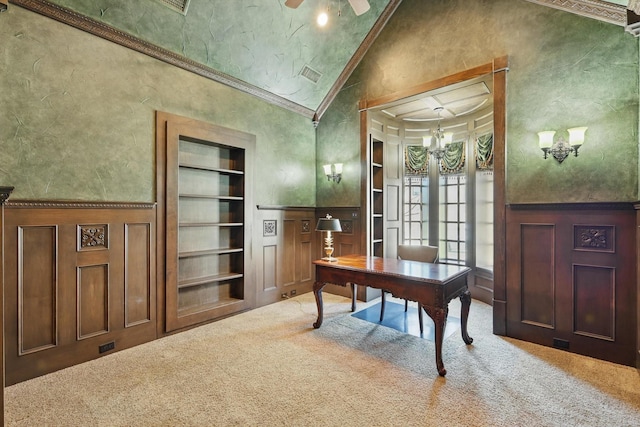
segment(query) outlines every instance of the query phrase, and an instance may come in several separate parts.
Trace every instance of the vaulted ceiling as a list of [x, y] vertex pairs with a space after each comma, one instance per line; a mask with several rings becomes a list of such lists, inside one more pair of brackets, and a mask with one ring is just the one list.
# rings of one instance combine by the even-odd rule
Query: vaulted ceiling
[[[323, 113], [402, 0], [369, 0], [370, 10], [357, 17], [347, 0], [306, 0], [295, 9], [284, 6], [284, 0], [11, 0], [11, 4], [29, 9], [212, 79], [253, 94], [288, 109], [316, 119]], [[626, 0], [528, 0], [536, 3], [624, 26], [626, 22]], [[315, 23], [319, 11], [328, 11], [329, 23], [321, 28]]]

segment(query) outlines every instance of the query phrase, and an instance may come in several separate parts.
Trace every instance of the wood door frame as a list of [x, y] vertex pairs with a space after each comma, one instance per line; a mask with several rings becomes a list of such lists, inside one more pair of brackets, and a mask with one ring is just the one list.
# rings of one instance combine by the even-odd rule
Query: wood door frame
[[[368, 117], [368, 110], [415, 95], [490, 74], [493, 74], [494, 106], [494, 276], [493, 301], [493, 333], [500, 335], [506, 335], [506, 163], [506, 75], [508, 70], [509, 56], [494, 58], [491, 62], [444, 77], [417, 85], [388, 95], [373, 99], [364, 98], [359, 101], [360, 121], [360, 154], [361, 170], [367, 171]], [[363, 173], [361, 177], [361, 183], [360, 206], [367, 206], [367, 176]], [[367, 248], [367, 236], [366, 221], [362, 221], [361, 228], [361, 248]]]

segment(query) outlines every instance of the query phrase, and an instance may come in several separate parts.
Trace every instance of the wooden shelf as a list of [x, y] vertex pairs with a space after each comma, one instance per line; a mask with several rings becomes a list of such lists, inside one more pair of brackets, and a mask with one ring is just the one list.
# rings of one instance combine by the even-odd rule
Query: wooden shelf
[[210, 226], [221, 227], [241, 227], [245, 224], [241, 222], [237, 223], [233, 222], [218, 223], [220, 222], [189, 222], [187, 223], [178, 223], [179, 227], [206, 227]]
[[178, 310], [178, 316], [180, 317], [187, 316], [216, 309], [235, 304], [243, 304], [245, 300], [236, 298], [224, 298], [224, 299], [211, 303], [204, 304], [200, 304]]
[[192, 194], [179, 194], [179, 198], [184, 198], [207, 199], [213, 199], [225, 201], [242, 201], [245, 199], [240, 196], [234, 196], [214, 195]]
[[179, 164], [179, 167], [184, 168], [194, 169], [201, 170], [217, 172], [219, 173], [233, 175], [244, 175], [244, 172], [240, 170], [225, 169], [221, 168], [206, 166], [205, 165], [189, 164], [183, 162]]
[[212, 255], [219, 255], [244, 252], [244, 248], [223, 248], [221, 249], [202, 250], [196, 251], [190, 251], [180, 252], [178, 255], [179, 258], [186, 258], [203, 256]]
[[184, 280], [178, 282], [178, 289], [182, 289], [201, 285], [211, 283], [226, 281], [241, 278], [245, 275], [238, 273], [226, 273], [224, 274], [220, 274], [190, 279]]

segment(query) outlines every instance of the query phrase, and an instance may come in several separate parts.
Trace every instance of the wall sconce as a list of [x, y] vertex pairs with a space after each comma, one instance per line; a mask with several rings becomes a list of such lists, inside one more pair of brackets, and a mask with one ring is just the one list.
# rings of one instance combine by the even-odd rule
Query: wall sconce
[[328, 181], [333, 181], [337, 183], [341, 182], [341, 178], [343, 167], [343, 163], [337, 163], [333, 165], [329, 164], [323, 166], [325, 175], [327, 176]]
[[[449, 144], [453, 143], [453, 132], [443, 132], [440, 124], [441, 118], [440, 114], [444, 107], [437, 107], [433, 109], [438, 113], [438, 125], [432, 137], [423, 137], [423, 147], [425, 147], [429, 153], [435, 156], [438, 161], [446, 154]], [[432, 139], [435, 139], [434, 143], [432, 148]]]
[[543, 131], [538, 133], [539, 139], [539, 145], [544, 154], [544, 159], [548, 159], [548, 154], [550, 154], [561, 164], [567, 156], [572, 153], [577, 157], [579, 148], [584, 143], [585, 133], [588, 127], [577, 127], [575, 128], [568, 129], [569, 135], [569, 139], [568, 143], [562, 136], [554, 142], [555, 131]]
[[326, 256], [322, 258], [322, 260], [331, 261], [337, 261], [337, 258], [332, 257], [333, 251], [334, 253], [332, 232], [340, 232], [342, 231], [339, 219], [333, 219], [328, 213], [325, 218], [320, 218], [317, 223], [315, 231], [326, 231], [324, 250]]

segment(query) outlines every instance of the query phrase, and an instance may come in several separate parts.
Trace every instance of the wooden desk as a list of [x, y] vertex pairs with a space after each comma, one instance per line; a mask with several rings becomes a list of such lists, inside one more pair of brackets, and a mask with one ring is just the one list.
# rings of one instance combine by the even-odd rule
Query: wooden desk
[[445, 327], [448, 314], [448, 303], [454, 298], [459, 297], [462, 303], [461, 316], [462, 338], [467, 345], [473, 342], [467, 331], [467, 322], [471, 299], [467, 284], [468, 267], [455, 266], [359, 255], [337, 257], [337, 261], [332, 262], [321, 260], [314, 261], [316, 272], [316, 278], [313, 288], [318, 310], [318, 317], [313, 326], [318, 329], [323, 323], [323, 312], [322, 289], [327, 284], [350, 285], [352, 290], [352, 311], [355, 311], [356, 294], [354, 285], [358, 284], [389, 291], [398, 298], [419, 302], [429, 316], [433, 319], [435, 326], [436, 364], [439, 375], [446, 376], [446, 371], [442, 359], [442, 347]]

